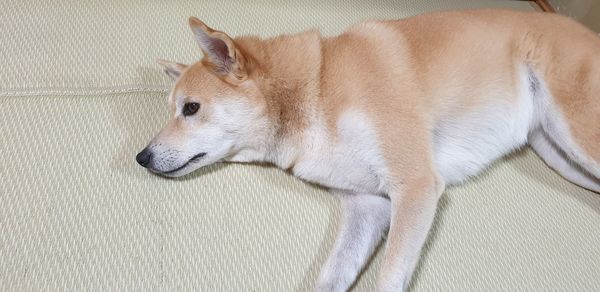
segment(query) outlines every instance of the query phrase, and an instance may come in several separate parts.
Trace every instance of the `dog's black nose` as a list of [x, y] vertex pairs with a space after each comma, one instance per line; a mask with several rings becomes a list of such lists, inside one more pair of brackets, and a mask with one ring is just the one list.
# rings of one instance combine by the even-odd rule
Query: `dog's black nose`
[[136, 155], [136, 160], [141, 166], [146, 167], [148, 166], [151, 161], [152, 157], [152, 153], [146, 148]]

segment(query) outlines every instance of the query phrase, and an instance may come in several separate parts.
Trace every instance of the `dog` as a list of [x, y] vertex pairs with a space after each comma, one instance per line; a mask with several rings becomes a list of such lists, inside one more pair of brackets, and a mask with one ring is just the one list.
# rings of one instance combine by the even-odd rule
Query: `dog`
[[172, 119], [136, 158], [137, 162], [152, 172], [169, 177], [178, 177], [216, 162], [266, 162], [288, 171], [300, 179], [324, 186], [341, 199], [343, 219], [333, 250], [324, 264], [315, 287], [315, 291], [344, 291], [349, 289], [383, 237], [387, 234], [384, 258], [378, 281], [379, 291], [401, 291], [407, 288], [436, 212], [436, 205], [446, 186], [458, 184], [477, 174], [494, 161], [526, 145], [532, 147], [548, 166], [573, 183], [595, 192], [600, 192], [600, 39], [595, 33], [570, 18], [547, 13], [504, 10], [472, 10], [429, 13], [400, 20], [370, 21], [355, 25], [337, 37], [322, 37], [317, 30], [265, 39], [253, 36], [233, 38], [193, 17], [188, 21], [204, 56], [192, 66], [160, 60], [166, 71], [176, 82], [168, 98]]

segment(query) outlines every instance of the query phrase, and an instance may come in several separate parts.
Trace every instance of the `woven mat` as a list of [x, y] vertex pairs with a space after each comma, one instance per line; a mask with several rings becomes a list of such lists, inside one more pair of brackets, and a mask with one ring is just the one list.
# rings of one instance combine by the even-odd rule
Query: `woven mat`
[[[507, 1], [393, 1], [370, 4], [366, 1], [293, 3], [262, 1], [252, 5], [196, 1], [114, 1], [91, 3], [44, 1], [7, 1], [0, 3], [0, 127], [0, 291], [129, 290], [282, 291], [310, 291], [333, 240], [340, 213], [337, 201], [321, 189], [301, 182], [274, 168], [244, 165], [216, 165], [177, 180], [163, 179], [140, 169], [133, 158], [167, 119], [165, 91], [171, 83], [153, 62], [160, 57], [190, 62], [199, 56], [185, 22], [191, 13], [232, 34], [255, 33], [266, 35], [318, 27], [330, 35], [361, 19], [401, 17], [429, 10], [490, 6], [510, 6], [531, 10], [526, 3]], [[440, 203], [440, 210], [412, 286], [414, 291], [448, 291], [549, 290], [600, 291], [600, 196], [569, 184], [547, 168], [528, 150], [506, 159], [463, 186], [448, 190]], [[381, 258], [380, 251], [354, 291], [372, 291]]]

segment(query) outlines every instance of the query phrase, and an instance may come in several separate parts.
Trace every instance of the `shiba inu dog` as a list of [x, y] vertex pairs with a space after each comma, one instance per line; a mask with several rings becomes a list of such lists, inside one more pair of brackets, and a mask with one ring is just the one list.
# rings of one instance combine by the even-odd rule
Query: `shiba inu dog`
[[600, 193], [600, 37], [575, 21], [554, 14], [517, 12], [505, 10], [476, 10], [432, 13], [395, 21], [371, 21], [359, 24], [337, 37], [323, 37], [315, 31], [264, 39], [250, 36], [234, 38], [212, 29], [196, 18], [189, 18], [190, 26], [205, 57], [193, 65], [160, 61], [176, 82], [168, 98], [172, 119], [136, 158], [139, 164], [153, 172], [172, 177], [180, 176], [215, 162], [267, 162], [289, 171], [299, 178], [325, 186], [341, 200], [344, 210], [343, 221], [334, 248], [323, 267], [315, 289], [319, 291], [344, 291], [350, 287], [380, 241], [387, 234], [384, 260], [378, 284], [380, 291], [401, 291], [407, 287], [436, 212], [436, 205], [446, 186], [460, 183], [503, 156], [526, 145], [530, 145], [546, 163], [570, 182]]

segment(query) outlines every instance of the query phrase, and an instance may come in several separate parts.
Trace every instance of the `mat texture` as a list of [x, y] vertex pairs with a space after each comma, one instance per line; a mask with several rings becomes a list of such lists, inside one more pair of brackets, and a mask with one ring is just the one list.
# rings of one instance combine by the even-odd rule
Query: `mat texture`
[[437, 0], [379, 1], [375, 4], [362, 0], [304, 1], [282, 1], [272, 0], [250, 1], [230, 1], [182, 0], [168, 1], [150, 0], [75, 1], [65, 0], [5, 0], [0, 2], [0, 63], [4, 67], [0, 72], [0, 95], [15, 95], [122, 92], [131, 90], [166, 89], [172, 84], [155, 62], [159, 57], [189, 63], [196, 61], [200, 58], [200, 51], [193, 39], [186, 21], [190, 15], [197, 16], [211, 26], [234, 36], [248, 34], [271, 36], [282, 33], [291, 33], [313, 28], [319, 28], [325, 36], [340, 33], [351, 25], [367, 19], [399, 18], [428, 11], [459, 8], [502, 7], [532, 10], [528, 3], [515, 1], [473, 0]]
[[[373, 4], [366, 1], [324, 2], [315, 0], [305, 3], [265, 1], [253, 2], [139, 1], [70, 2], [45, 0], [41, 1], [5, 1], [0, 3], [0, 158], [0, 291], [120, 291], [124, 290], [275, 291], [310, 291], [332, 243], [340, 214], [338, 203], [321, 188], [303, 183], [275, 168], [246, 165], [219, 164], [173, 181], [149, 174], [134, 163], [134, 156], [167, 120], [166, 90], [171, 83], [153, 62], [161, 57], [190, 62], [200, 57], [186, 25], [187, 16], [194, 14], [214, 26], [235, 34], [248, 33], [271, 35], [319, 26], [327, 35], [339, 32], [350, 24], [368, 18], [397, 18], [431, 10], [477, 7], [509, 7], [531, 9], [527, 3], [511, 1], [392, 1]], [[415, 291], [600, 291], [600, 196], [571, 185], [550, 170], [527, 149], [496, 164], [493, 168], [466, 184], [448, 190], [441, 201], [439, 212], [411, 288]], [[380, 251], [353, 290], [372, 292], [382, 255]]]

